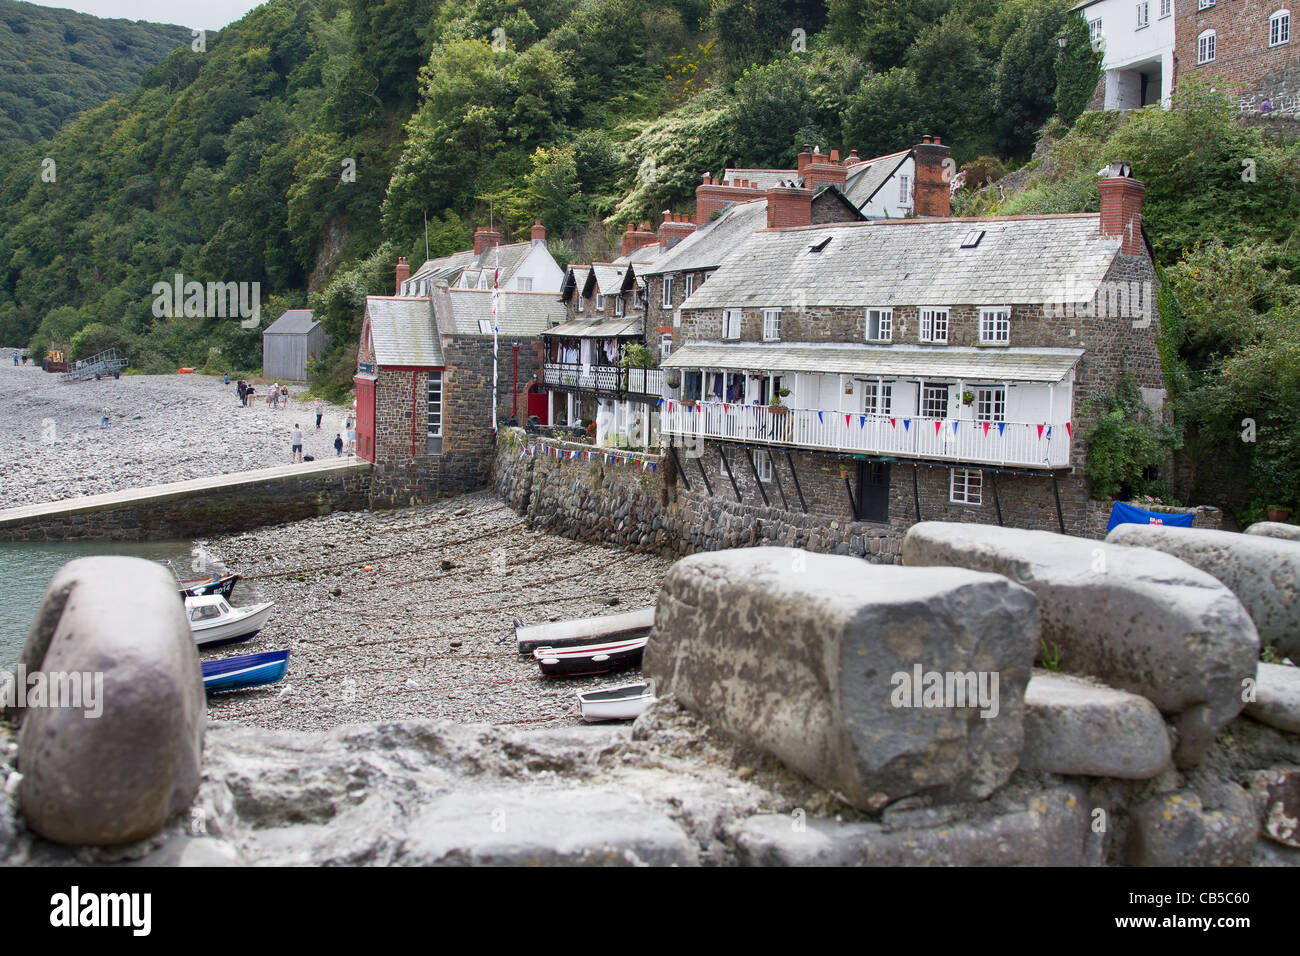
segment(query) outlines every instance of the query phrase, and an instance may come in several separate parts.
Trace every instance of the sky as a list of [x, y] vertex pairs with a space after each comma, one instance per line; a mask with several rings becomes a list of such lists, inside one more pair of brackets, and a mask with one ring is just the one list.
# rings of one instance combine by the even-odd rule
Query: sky
[[69, 9], [105, 18], [120, 18], [178, 24], [203, 29], [218, 29], [241, 18], [248, 11], [261, 4], [265, 0], [28, 0], [42, 6]]

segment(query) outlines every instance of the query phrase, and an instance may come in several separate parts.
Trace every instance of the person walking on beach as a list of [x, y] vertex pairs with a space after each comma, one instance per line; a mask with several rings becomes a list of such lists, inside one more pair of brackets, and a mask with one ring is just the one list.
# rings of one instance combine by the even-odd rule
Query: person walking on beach
[[299, 425], [296, 422], [291, 433], [291, 444], [292, 448], [291, 459], [292, 463], [298, 463], [302, 461], [303, 447], [303, 435]]
[[336, 457], [341, 457], [344, 443], [341, 433], [336, 433], [336, 438], [333, 443], [336, 450]]
[[281, 386], [281, 398], [283, 409], [287, 410], [289, 403], [289, 389], [287, 385]]
[[315, 403], [316, 429], [320, 430], [324, 409], [322, 400], [318, 398]]
[[109, 409], [106, 405], [102, 410], [101, 417], [101, 429], [107, 429], [109, 426]]
[[230, 383], [230, 377], [228, 373], [224, 374], [224, 387], [228, 388]]

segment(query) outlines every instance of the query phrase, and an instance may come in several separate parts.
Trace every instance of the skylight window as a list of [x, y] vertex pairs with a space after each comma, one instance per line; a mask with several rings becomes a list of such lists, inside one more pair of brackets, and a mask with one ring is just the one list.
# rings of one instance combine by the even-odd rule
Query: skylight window
[[986, 230], [972, 230], [966, 234], [961, 243], [960, 248], [974, 248], [978, 246], [985, 234]]
[[812, 254], [816, 254], [822, 252], [829, 244], [833, 237], [831, 236], [826, 236], [819, 239], [809, 247], [809, 252]]

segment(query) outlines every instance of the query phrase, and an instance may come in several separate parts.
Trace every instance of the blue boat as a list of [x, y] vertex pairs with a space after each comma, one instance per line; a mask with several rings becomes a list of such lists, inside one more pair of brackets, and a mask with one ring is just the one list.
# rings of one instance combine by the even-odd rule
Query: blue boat
[[286, 674], [290, 650], [284, 650], [234, 656], [201, 664], [205, 692], [210, 693], [245, 689], [279, 682]]

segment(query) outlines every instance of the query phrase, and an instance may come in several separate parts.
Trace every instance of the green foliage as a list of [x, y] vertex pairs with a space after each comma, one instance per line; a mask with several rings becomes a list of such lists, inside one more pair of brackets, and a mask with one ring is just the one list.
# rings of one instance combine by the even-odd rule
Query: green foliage
[[145, 72], [163, 60], [169, 52], [192, 41], [190, 29], [179, 25], [99, 18], [75, 12], [7, 0], [0, 0], [0, 63], [5, 64], [0, 76], [0, 145], [35, 143], [54, 134], [67, 120], [88, 107], [133, 90]]
[[1088, 22], [1081, 16], [1067, 17], [1061, 33], [1066, 42], [1065, 48], [1056, 61], [1055, 68], [1056, 83], [1055, 96], [1056, 116], [1066, 124], [1073, 124], [1086, 107], [1096, 89], [1101, 73], [1102, 54], [1091, 47]]
[[1094, 395], [1085, 406], [1085, 414], [1096, 419], [1083, 437], [1088, 451], [1085, 473], [1092, 483], [1092, 495], [1096, 499], [1118, 498], [1125, 499], [1137, 494], [1152, 493], [1158, 483], [1144, 477], [1144, 470], [1160, 466], [1175, 443], [1172, 429], [1153, 420], [1153, 414], [1144, 401], [1132, 375], [1125, 373], [1115, 394]]

